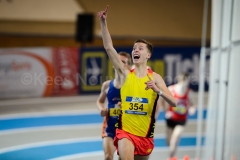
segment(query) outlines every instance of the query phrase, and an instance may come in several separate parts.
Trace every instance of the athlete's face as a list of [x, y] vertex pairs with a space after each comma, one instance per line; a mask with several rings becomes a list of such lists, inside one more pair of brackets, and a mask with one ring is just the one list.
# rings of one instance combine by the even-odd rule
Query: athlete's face
[[132, 52], [132, 56], [133, 62], [134, 64], [147, 63], [147, 61], [150, 57], [150, 53], [148, 49], [147, 48], [147, 44], [139, 42], [138, 42], [134, 44]]
[[122, 62], [126, 65], [128, 65], [128, 58], [124, 56], [120, 55], [119, 56]]
[[184, 83], [189, 84], [189, 78], [188, 78], [181, 74], [182, 75], [177, 76], [177, 82], [186, 82]]

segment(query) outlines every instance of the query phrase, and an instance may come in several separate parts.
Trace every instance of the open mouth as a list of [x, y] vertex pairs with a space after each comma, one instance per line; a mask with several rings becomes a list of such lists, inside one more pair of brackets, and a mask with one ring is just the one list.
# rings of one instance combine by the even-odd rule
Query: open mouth
[[134, 55], [133, 58], [135, 59], [139, 59], [141, 57], [138, 55]]

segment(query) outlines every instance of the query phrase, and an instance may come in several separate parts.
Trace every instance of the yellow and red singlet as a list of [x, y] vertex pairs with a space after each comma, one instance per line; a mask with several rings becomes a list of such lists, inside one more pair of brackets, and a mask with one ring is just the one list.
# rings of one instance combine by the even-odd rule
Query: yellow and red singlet
[[[140, 78], [136, 77], [134, 70], [133, 68], [128, 75], [125, 82], [121, 88], [120, 93], [122, 105], [121, 103], [121, 113], [118, 120], [116, 124], [116, 128], [121, 129], [127, 132], [137, 136], [144, 137], [154, 137], [155, 119], [155, 114], [157, 103], [158, 98], [159, 98], [158, 94], [151, 89], [145, 90], [146, 86], [145, 82], [149, 81], [149, 79], [146, 74], [146, 76], [142, 78]], [[151, 79], [153, 79], [153, 74], [152, 70], [148, 69], [148, 74]]]

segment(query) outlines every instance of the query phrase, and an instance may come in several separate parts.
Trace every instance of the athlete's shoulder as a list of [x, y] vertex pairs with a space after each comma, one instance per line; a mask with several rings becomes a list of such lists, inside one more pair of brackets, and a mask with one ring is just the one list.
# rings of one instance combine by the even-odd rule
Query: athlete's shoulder
[[155, 72], [152, 72], [152, 75], [155, 80], [159, 80], [162, 79], [161, 75]]
[[103, 82], [102, 86], [102, 90], [105, 90], [109, 87], [111, 80], [106, 80], [108, 81]]
[[112, 80], [108, 80], [102, 83], [104, 84], [101, 85], [105, 86], [109, 86], [111, 81]]
[[157, 73], [153, 71], [152, 71], [153, 76], [159, 76], [161, 75]]

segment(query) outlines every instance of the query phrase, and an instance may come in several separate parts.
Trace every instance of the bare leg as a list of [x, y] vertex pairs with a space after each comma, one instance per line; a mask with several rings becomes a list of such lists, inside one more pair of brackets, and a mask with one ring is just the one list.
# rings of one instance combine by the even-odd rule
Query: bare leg
[[124, 138], [118, 141], [118, 149], [119, 155], [121, 159], [122, 160], [134, 160], [134, 148], [135, 148], [133, 144], [129, 139], [125, 138]]
[[170, 140], [170, 157], [173, 157], [175, 154], [177, 148], [178, 142], [180, 138], [180, 136], [182, 133], [184, 129], [184, 126], [180, 125], [176, 125], [174, 129]]
[[167, 127], [166, 130], [166, 135], [167, 145], [170, 146], [170, 141], [172, 136], [173, 130], [173, 128], [169, 127]]
[[104, 137], [103, 140], [103, 144], [104, 154], [105, 160], [113, 160], [114, 153], [116, 149], [115, 148], [114, 144], [113, 143], [113, 139], [110, 137]]
[[149, 158], [149, 156], [145, 156], [135, 155], [134, 158], [134, 160], [148, 160]]

